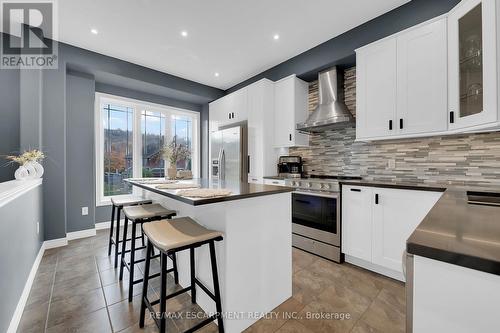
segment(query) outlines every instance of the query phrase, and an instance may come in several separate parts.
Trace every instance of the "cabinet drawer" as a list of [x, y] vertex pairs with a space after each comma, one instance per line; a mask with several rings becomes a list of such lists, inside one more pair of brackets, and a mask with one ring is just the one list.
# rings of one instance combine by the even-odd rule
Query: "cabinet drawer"
[[293, 246], [318, 255], [325, 258], [336, 261], [340, 261], [340, 249], [336, 247], [304, 237], [292, 233], [292, 244]]
[[285, 186], [285, 180], [273, 179], [264, 179], [264, 184], [269, 185], [281, 186]]
[[259, 184], [263, 184], [263, 179], [261, 177], [257, 177], [249, 175], [248, 178], [248, 183]]

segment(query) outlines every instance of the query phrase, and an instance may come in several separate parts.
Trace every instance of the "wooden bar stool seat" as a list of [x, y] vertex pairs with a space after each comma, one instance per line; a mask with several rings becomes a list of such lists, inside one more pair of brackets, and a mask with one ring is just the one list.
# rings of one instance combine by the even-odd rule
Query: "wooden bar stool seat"
[[[131, 206], [141, 205], [146, 204], [151, 204], [152, 200], [139, 197], [118, 197], [116, 198], [111, 198], [112, 206], [109, 237], [108, 246], [108, 256], [111, 255], [111, 249], [113, 244], [115, 246], [114, 257], [114, 266], [116, 269], [118, 264], [119, 248], [119, 244], [122, 240], [120, 238], [120, 218], [121, 212], [124, 207]], [[113, 234], [115, 227], [115, 216], [116, 214], [116, 234], [113, 239]]]
[[[135, 260], [135, 252], [146, 248], [143, 238], [143, 242], [142, 247], [136, 247], [136, 239], [141, 238], [141, 236], [136, 236], [137, 226], [139, 224], [142, 230], [143, 223], [164, 219], [169, 219], [176, 215], [176, 211], [166, 208], [159, 204], [147, 204], [145, 205], [128, 206], [123, 208], [123, 210], [125, 217], [125, 224], [124, 228], [121, 255], [121, 260], [119, 277], [120, 281], [123, 279], [123, 272], [124, 266], [129, 272], [129, 294], [128, 301], [132, 302], [134, 284], [141, 283], [143, 279], [134, 280], [135, 264], [142, 262], [146, 259]], [[175, 256], [171, 254], [170, 258], [172, 259], [174, 266], [174, 274], [177, 282], [178, 280], [178, 275]], [[131, 237], [127, 239], [128, 220], [132, 223]], [[130, 250], [126, 249], [127, 240], [131, 242]], [[128, 263], [125, 256], [126, 253], [130, 253], [130, 260]]]
[[[217, 319], [219, 332], [224, 332], [220, 290], [217, 269], [215, 246], [215, 241], [220, 241], [224, 238], [221, 232], [207, 229], [188, 217], [179, 218], [148, 223], [142, 227], [147, 238], [147, 245], [144, 275], [142, 299], [139, 326], [143, 329], [145, 321], [145, 312], [147, 307], [151, 313], [155, 314], [154, 305], [160, 304], [160, 309], [159, 318], [152, 316], [161, 332], [166, 333], [166, 301], [185, 292], [191, 291], [191, 299], [192, 303], [196, 303], [196, 287], [197, 285], [211, 298], [215, 301], [217, 312], [196, 325], [184, 332], [193, 332], [207, 325]], [[190, 268], [191, 282], [189, 286], [168, 295], [166, 294], [167, 286], [167, 273], [171, 270], [167, 270], [167, 256], [186, 249], [190, 250]], [[207, 244], [209, 245], [214, 290], [213, 293], [195, 277], [195, 249]], [[161, 279], [161, 284], [160, 299], [152, 301], [147, 298], [148, 282], [151, 277], [149, 274], [151, 255], [154, 248], [158, 249], [160, 253], [161, 269], [160, 273]]]

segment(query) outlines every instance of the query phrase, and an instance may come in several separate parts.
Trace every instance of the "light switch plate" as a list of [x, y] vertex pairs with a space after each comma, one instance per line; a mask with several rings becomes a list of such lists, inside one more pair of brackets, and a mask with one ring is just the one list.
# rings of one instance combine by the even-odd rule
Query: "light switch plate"
[[82, 207], [82, 214], [83, 216], [88, 215], [88, 207]]

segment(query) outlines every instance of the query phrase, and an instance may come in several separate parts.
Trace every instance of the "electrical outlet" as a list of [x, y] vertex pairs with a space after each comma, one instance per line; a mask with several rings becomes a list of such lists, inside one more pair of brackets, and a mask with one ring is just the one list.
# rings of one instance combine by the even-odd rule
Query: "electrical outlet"
[[388, 168], [390, 169], [394, 169], [396, 167], [396, 163], [395, 159], [389, 159], [388, 162]]
[[39, 233], [39, 223], [37, 220], [36, 224], [37, 236]]
[[82, 214], [83, 216], [88, 215], [88, 207], [82, 207], [81, 212], [82, 210]]

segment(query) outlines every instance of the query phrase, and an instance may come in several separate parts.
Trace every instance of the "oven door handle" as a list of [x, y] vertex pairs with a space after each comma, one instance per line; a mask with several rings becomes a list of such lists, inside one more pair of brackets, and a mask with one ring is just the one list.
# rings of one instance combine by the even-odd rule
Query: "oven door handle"
[[297, 202], [308, 204], [311, 204], [311, 202], [309, 201], [299, 199], [295, 199], [296, 203]]

